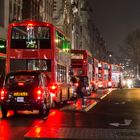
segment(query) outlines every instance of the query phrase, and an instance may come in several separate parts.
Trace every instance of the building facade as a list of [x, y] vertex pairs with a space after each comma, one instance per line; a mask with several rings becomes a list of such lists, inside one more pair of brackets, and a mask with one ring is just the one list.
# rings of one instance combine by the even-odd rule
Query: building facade
[[0, 72], [0, 77], [1, 75], [1, 74], [5, 74], [5, 65], [6, 49], [6, 44], [7, 32], [7, 28], [9, 21], [9, 0], [0, 0], [0, 69], [1, 67]]
[[87, 0], [0, 0], [0, 34], [0, 48], [4, 46], [6, 44], [7, 32], [7, 28], [9, 23], [22, 20], [30, 19], [42, 21], [51, 22], [52, 23], [63, 31], [70, 39], [70, 41], [72, 45], [72, 49], [85, 49], [89, 51], [92, 50], [92, 45], [90, 40], [91, 38], [89, 32], [89, 28], [90, 30], [88, 23], [90, 17], [89, 16], [89, 10], [87, 6]]
[[9, 14], [9, 10], [6, 9], [9, 9], [9, 4], [8, 0], [0, 0], [0, 40], [6, 40], [7, 31], [7, 27], [9, 22], [8, 21]]
[[23, 19], [29, 19], [43, 21], [50, 22], [52, 23], [53, 7], [53, 0], [23, 0], [22, 18]]

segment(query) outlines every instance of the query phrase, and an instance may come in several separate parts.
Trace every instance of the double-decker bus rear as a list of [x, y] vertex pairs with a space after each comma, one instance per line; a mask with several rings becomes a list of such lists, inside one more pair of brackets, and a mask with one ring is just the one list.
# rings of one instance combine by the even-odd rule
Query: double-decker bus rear
[[122, 80], [123, 79], [122, 70], [122, 66], [121, 66], [117, 64], [110, 64], [110, 74], [109, 78], [110, 76], [109, 80], [112, 86], [113, 87], [117, 88], [118, 86], [120, 76]]
[[51, 80], [50, 83], [50, 87], [53, 87], [52, 90], [54, 92], [53, 99], [57, 102], [65, 101], [69, 100], [71, 92], [70, 88], [69, 79], [69, 75], [68, 75], [70, 63], [70, 55], [69, 51], [66, 50], [71, 48], [69, 48], [70, 44], [68, 40], [64, 34], [59, 30], [55, 28], [52, 24], [44, 22], [25, 20], [27, 21], [11, 23], [8, 28], [8, 41], [7, 48], [6, 69], [6, 73], [13, 71], [22, 70], [39, 70], [43, 71], [49, 76]]
[[108, 88], [108, 83], [109, 69], [109, 64], [106, 62], [100, 61], [98, 64], [98, 70], [99, 70], [98, 75], [98, 79], [99, 83], [98, 81], [98, 87], [101, 88]]
[[92, 89], [92, 85], [91, 84], [93, 72], [93, 68], [92, 64], [93, 62], [91, 54], [85, 50], [71, 50], [71, 66], [73, 73], [73, 75], [77, 77], [82, 80], [84, 79], [88, 83], [90, 90]]
[[95, 58], [93, 58], [93, 77], [91, 82], [93, 91], [96, 91], [98, 88], [98, 83], [99, 85], [98, 80], [98, 70], [99, 72], [98, 67], [99, 60]]

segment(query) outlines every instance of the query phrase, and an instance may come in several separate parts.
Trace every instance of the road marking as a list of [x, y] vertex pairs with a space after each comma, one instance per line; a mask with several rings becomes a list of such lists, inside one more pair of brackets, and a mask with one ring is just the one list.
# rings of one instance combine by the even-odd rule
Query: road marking
[[46, 140], [50, 139], [51, 140], [62, 140], [66, 139], [71, 140], [81, 140], [79, 139], [86, 140], [91, 140], [95, 139], [102, 140], [138, 140], [140, 139], [140, 133], [139, 129], [113, 129], [95, 128], [84, 128], [66, 127], [51, 127], [45, 126], [47, 127], [42, 126], [44, 127], [34, 128], [32, 129], [25, 134], [24, 137], [25, 140], [40, 140], [38, 139]]
[[110, 90], [110, 91], [105, 94], [105, 95], [100, 98], [102, 99], [106, 97], [106, 96], [112, 92], [112, 90]]
[[115, 104], [126, 104], [126, 102], [122, 101], [124, 102], [115, 102]]
[[83, 111], [87, 112], [88, 111], [94, 106], [98, 103], [96, 102], [93, 103], [84, 109]]
[[116, 126], [114, 127], [125, 126], [129, 126], [131, 124], [132, 120], [124, 120], [124, 123], [123, 124], [119, 123], [111, 123], [108, 125]]

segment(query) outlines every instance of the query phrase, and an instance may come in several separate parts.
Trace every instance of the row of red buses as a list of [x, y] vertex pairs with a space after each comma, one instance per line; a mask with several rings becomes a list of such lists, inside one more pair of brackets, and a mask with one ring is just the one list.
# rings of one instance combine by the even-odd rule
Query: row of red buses
[[99, 88], [104, 88], [117, 87], [119, 80], [119, 76], [122, 76], [122, 71], [121, 69], [122, 67], [118, 65], [113, 64], [109, 64], [109, 63], [103, 61], [99, 61], [98, 59], [92, 57], [92, 53], [91, 55], [87, 50], [71, 50], [71, 68], [73, 72], [73, 75], [80, 78], [85, 79], [83, 78], [87, 79], [89, 86], [89, 87], [91, 91], [95, 91]]
[[[8, 35], [6, 51], [7, 51], [6, 60], [6, 73], [19, 70], [41, 70], [49, 76], [50, 80], [48, 84], [52, 92], [52, 100], [56, 103], [64, 102], [70, 100], [73, 94], [73, 90], [70, 81], [71, 77], [70, 76], [70, 70], [72, 70], [73, 75], [78, 77], [84, 80], [88, 83], [90, 91], [95, 90], [99, 88], [116, 87], [117, 80], [114, 80], [116, 77], [114, 65], [103, 62], [93, 58], [92, 54], [86, 50], [71, 50], [70, 40], [62, 31], [56, 28], [53, 24], [46, 22], [35, 21], [29, 20], [17, 22], [11, 23], [8, 27]], [[117, 71], [118, 76], [120, 71]]]
[[107, 88], [114, 87], [118, 87], [119, 79], [120, 77], [123, 78], [123, 75], [122, 66], [115, 64], [108, 64], [110, 63], [100, 61], [98, 64], [98, 88]]
[[122, 80], [123, 76], [123, 73], [122, 66], [115, 64], [110, 64], [109, 71], [109, 85], [112, 87], [118, 87], [118, 84], [121, 77]]
[[95, 91], [98, 89], [98, 85], [99, 75], [99, 67], [98, 69], [99, 60], [95, 58], [93, 58], [93, 66], [92, 64], [93, 68], [92, 81], [91, 82], [92, 86], [92, 90]]
[[70, 99], [72, 95], [71, 91], [69, 73], [71, 57], [70, 52], [70, 41], [63, 32], [58, 29], [53, 25], [51, 23], [45, 22], [36, 21], [28, 20], [24, 20], [26, 21], [15, 22], [10, 24], [8, 28], [8, 40], [7, 47], [6, 68], [6, 73], [8, 73], [12, 71], [23, 70], [39, 70], [43, 71], [49, 76], [51, 80], [49, 84], [53, 91], [53, 94], [52, 94], [54, 102], [59, 103], [63, 101], [64, 102]]

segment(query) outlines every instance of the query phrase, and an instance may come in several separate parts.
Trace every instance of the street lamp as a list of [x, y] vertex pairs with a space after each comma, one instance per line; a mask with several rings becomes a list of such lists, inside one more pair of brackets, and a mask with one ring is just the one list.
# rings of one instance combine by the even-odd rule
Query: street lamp
[[111, 63], [112, 54], [109, 54], [109, 58], [107, 59], [109, 59], [109, 63]]

